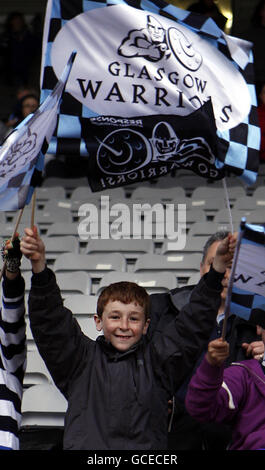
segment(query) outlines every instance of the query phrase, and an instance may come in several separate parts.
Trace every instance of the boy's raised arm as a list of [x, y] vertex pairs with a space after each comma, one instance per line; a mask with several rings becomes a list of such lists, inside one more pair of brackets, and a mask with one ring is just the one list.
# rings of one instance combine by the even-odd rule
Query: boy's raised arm
[[45, 250], [45, 246], [37, 231], [36, 226], [32, 229], [28, 228], [25, 229], [25, 235], [22, 239], [21, 244], [21, 251], [31, 262], [33, 274], [29, 296], [29, 314], [31, 329], [40, 353], [44, 360], [58, 388], [66, 395], [69, 381], [73, 374], [77, 373], [82, 366], [81, 358], [84, 358], [84, 336], [77, 321], [69, 310], [63, 306], [63, 302], [58, 285], [54, 274], [46, 265]]
[[176, 318], [171, 320], [161, 329], [158, 328], [155, 332], [152, 340], [157, 353], [157, 361], [166, 377], [170, 379], [172, 394], [180, 386], [192, 370], [208, 342], [211, 334], [214, 328], [218, 311], [221, 301], [222, 282], [226, 269], [231, 266], [237, 236], [236, 235], [230, 235], [220, 243], [213, 261], [212, 266], [208, 273], [204, 275], [192, 291], [189, 302], [183, 306]]

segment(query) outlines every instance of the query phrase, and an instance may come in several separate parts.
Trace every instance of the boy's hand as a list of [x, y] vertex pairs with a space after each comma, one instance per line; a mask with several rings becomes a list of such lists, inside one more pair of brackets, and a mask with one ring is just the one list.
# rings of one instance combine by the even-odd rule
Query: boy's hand
[[221, 338], [218, 338], [218, 339], [211, 341], [208, 346], [208, 350], [206, 354], [206, 360], [207, 360], [209, 364], [220, 367], [228, 356], [229, 354], [229, 344]]
[[237, 241], [237, 237], [238, 235], [237, 233], [233, 234], [233, 236], [230, 232], [227, 237], [223, 240], [220, 243], [217, 248], [217, 249], [213, 262], [213, 268], [217, 271], [221, 273], [225, 272], [227, 268], [231, 268], [234, 253]]
[[21, 241], [21, 250], [24, 255], [30, 260], [32, 265], [32, 269], [34, 273], [38, 273], [44, 270], [46, 265], [45, 252], [45, 247], [43, 242], [39, 236], [36, 225], [33, 229], [27, 228], [25, 230], [25, 234]]

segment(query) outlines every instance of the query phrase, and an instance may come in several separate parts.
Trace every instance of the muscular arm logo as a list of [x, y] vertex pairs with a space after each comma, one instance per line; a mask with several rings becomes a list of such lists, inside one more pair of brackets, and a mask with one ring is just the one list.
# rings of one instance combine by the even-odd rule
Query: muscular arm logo
[[169, 56], [170, 54], [165, 35], [165, 30], [160, 22], [150, 15], [147, 15], [147, 27], [139, 30], [131, 30], [123, 41], [118, 49], [119, 54], [125, 57], [141, 57], [154, 62], [161, 60], [164, 55]]
[[122, 56], [131, 58], [136, 57], [142, 57], [151, 62], [156, 62], [160, 60], [164, 57], [169, 58], [172, 52], [175, 57], [185, 68], [191, 71], [195, 71], [199, 69], [202, 64], [202, 57], [200, 53], [194, 49], [193, 45], [183, 32], [179, 29], [172, 27], [167, 31], [157, 19], [148, 14], [146, 27], [138, 30], [133, 30], [129, 31], [128, 35], [122, 42], [118, 49], [118, 54]]

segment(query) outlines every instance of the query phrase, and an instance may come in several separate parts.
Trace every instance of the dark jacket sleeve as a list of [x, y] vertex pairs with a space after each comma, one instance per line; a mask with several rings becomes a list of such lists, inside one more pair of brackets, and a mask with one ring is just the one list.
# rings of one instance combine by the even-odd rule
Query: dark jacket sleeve
[[77, 321], [73, 316], [71, 311], [64, 307], [59, 288], [54, 274], [50, 269], [46, 268], [42, 273], [32, 276], [32, 283], [29, 298], [29, 314], [31, 330], [39, 351], [45, 362], [54, 381], [57, 386], [67, 398], [67, 391], [70, 381], [79, 374], [82, 369], [85, 359], [86, 351], [89, 344], [95, 343], [83, 334]]
[[177, 316], [166, 324], [160, 323], [153, 335], [152, 342], [156, 364], [156, 368], [162, 378], [163, 384], [168, 387], [171, 394], [175, 393], [177, 388], [181, 385], [193, 368], [196, 362], [206, 345], [208, 341], [215, 324], [217, 315], [221, 300], [220, 294], [222, 290], [222, 283], [223, 275], [218, 273], [211, 268], [209, 272], [202, 278], [192, 291], [190, 297], [189, 302], [184, 305]]

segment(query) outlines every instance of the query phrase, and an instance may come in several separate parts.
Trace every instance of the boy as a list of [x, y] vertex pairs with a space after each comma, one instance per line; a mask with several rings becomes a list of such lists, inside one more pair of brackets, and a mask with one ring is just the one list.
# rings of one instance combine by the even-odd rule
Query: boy
[[[229, 450], [257, 450], [265, 448], [265, 410], [264, 406], [265, 396], [265, 373], [264, 362], [262, 365], [255, 359], [232, 363], [230, 367], [224, 369], [224, 363], [229, 354], [229, 344], [220, 338], [210, 342], [204, 359], [191, 380], [186, 397], [186, 407], [189, 413], [197, 420], [203, 422], [215, 422], [230, 423], [232, 430], [232, 438]], [[265, 344], [265, 331], [261, 326], [257, 326], [258, 334], [260, 333]], [[262, 325], [265, 326], [265, 320]]]
[[175, 392], [192, 368], [212, 330], [220, 303], [221, 282], [227, 265], [231, 263], [236, 239], [229, 235], [219, 246], [210, 271], [193, 290], [188, 309], [185, 304], [178, 316], [161, 329], [157, 329], [148, 342], [145, 334], [148, 327], [148, 296], [142, 288], [130, 283], [113, 284], [103, 291], [98, 301], [96, 325], [99, 330], [103, 329], [104, 335], [93, 341], [85, 336], [70, 311], [64, 307], [54, 273], [46, 267], [44, 245], [35, 228], [25, 230], [25, 235], [21, 242], [21, 250], [31, 261], [33, 274], [29, 302], [29, 313], [32, 332], [40, 352], [57, 386], [69, 402], [65, 420], [64, 449], [81, 450], [117, 449], [138, 450], [167, 449], [167, 414], [168, 400]]

